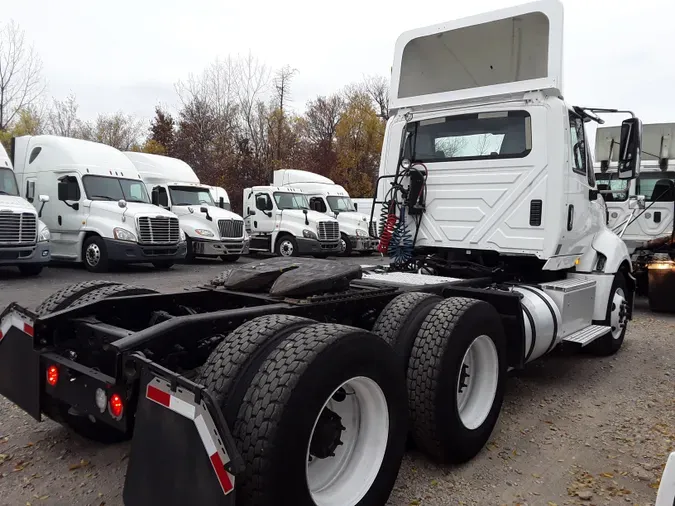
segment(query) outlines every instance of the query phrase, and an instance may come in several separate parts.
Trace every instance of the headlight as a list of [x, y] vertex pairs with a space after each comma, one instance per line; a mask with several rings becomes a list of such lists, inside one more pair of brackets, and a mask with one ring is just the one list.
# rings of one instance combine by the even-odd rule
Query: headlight
[[181, 229], [180, 228], [179, 234], [180, 240], [181, 242], [186, 241], [186, 236], [185, 232]]
[[316, 239], [317, 239], [317, 235], [313, 231], [306, 229], [303, 230], [303, 235], [305, 238]]
[[209, 230], [203, 229], [195, 229], [195, 233], [201, 236], [208, 237], [214, 237], [214, 233]]
[[45, 242], [50, 240], [50, 232], [48, 228], [44, 227], [40, 232], [38, 237], [38, 241], [41, 242]]
[[123, 228], [114, 228], [113, 231], [114, 238], [118, 240], [130, 242], [136, 242], [137, 240], [135, 235], [131, 232]]
[[369, 233], [365, 230], [360, 229], [356, 229], [356, 236], [362, 237], [366, 237], [368, 234]]

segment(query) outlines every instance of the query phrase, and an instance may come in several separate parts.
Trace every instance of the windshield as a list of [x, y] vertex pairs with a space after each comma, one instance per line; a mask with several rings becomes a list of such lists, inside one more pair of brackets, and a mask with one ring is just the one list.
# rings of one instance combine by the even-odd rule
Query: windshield
[[278, 209], [309, 209], [309, 205], [307, 200], [304, 194], [281, 192], [277, 192], [273, 193]]
[[0, 195], [6, 195], [19, 196], [18, 189], [16, 181], [14, 174], [12, 170], [8, 168], [0, 168]]
[[144, 183], [140, 180], [136, 180], [103, 176], [84, 176], [82, 180], [88, 198], [92, 200], [102, 200], [115, 201], [124, 200], [128, 202], [150, 203], [150, 201]]
[[603, 191], [611, 190], [611, 193], [603, 193], [601, 194], [605, 202], [619, 202], [627, 200], [628, 196], [627, 188], [628, 186], [628, 180], [624, 180], [618, 179], [616, 173], [595, 173], [597, 188], [599, 191]]
[[353, 203], [349, 197], [344, 197], [328, 196], [327, 200], [330, 207], [333, 212], [353, 212], [355, 211]]
[[183, 187], [174, 186], [169, 187], [171, 198], [173, 205], [182, 206], [189, 206], [187, 205], [197, 206], [201, 205], [214, 206], [215, 204], [209, 190], [207, 189], [196, 187]]

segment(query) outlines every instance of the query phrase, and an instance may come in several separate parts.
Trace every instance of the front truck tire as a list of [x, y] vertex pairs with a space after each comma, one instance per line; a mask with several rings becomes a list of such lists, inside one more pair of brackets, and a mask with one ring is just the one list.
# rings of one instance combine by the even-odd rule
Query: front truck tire
[[360, 329], [334, 324], [312, 324], [294, 332], [277, 344], [259, 368], [246, 393], [234, 426], [234, 438], [246, 464], [244, 473], [238, 476], [237, 504], [243, 506], [269, 506], [281, 504], [360, 506], [380, 506], [386, 503], [394, 484], [403, 455], [407, 428], [407, 411], [404, 379], [395, 353], [381, 338]]
[[175, 262], [171, 261], [156, 261], [151, 263], [153, 265], [155, 269], [160, 270], [167, 270], [172, 268]]
[[[39, 317], [58, 311], [75, 307], [113, 296], [125, 296], [157, 293], [156, 291], [124, 284], [100, 280], [76, 283], [53, 294], [42, 302], [37, 308], [36, 313]], [[68, 427], [77, 434], [83, 437], [97, 442], [109, 444], [124, 441], [131, 437], [131, 432], [121, 432], [101, 422], [93, 422], [85, 415], [77, 415], [71, 412], [70, 406], [58, 400], [47, 397], [45, 401], [45, 414], [57, 422]]]
[[437, 304], [426, 317], [412, 347], [407, 376], [408, 396], [414, 442], [418, 447], [438, 462], [461, 463], [468, 461], [481, 451], [488, 440], [497, 421], [503, 400], [507, 366], [506, 339], [500, 316], [494, 307], [486, 302], [468, 298], [452, 297]]
[[626, 279], [622, 271], [620, 271], [615, 274], [609, 297], [605, 320], [599, 324], [611, 327], [611, 330], [606, 334], [598, 338], [587, 346], [589, 352], [599, 356], [607, 356], [615, 354], [622, 346], [626, 333], [628, 320], [627, 315], [629, 300], [629, 294]]
[[233, 254], [234, 255], [221, 255], [220, 258], [223, 262], [236, 262], [239, 260], [240, 256], [241, 255], [237, 255]]
[[86, 239], [83, 246], [82, 253], [83, 261], [86, 269], [93, 273], [101, 273], [109, 271], [109, 262], [107, 248], [103, 239], [99, 236], [94, 235]]

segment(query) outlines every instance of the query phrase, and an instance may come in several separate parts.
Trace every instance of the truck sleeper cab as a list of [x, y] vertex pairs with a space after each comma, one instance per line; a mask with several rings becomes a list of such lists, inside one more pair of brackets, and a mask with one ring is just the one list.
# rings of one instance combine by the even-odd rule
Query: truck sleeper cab
[[36, 199], [34, 193], [28, 196], [29, 201], [21, 197], [11, 162], [3, 146], [0, 143], [0, 266], [16, 266], [23, 275], [38, 275], [51, 259], [50, 232], [46, 225], [39, 219], [36, 210], [30, 203], [36, 201], [40, 208], [49, 200], [49, 196], [41, 195]]
[[302, 191], [291, 188], [270, 186], [258, 186], [244, 189], [243, 200], [246, 228], [251, 237], [251, 251], [268, 252], [287, 257], [302, 255], [326, 256], [340, 252], [340, 231], [338, 221], [323, 214], [310, 209], [307, 197]]
[[[131, 152], [124, 153], [130, 159], [141, 175], [151, 196], [153, 203], [176, 214], [179, 220], [181, 228], [187, 238], [187, 251], [186, 260], [191, 263], [196, 257], [219, 258], [223, 261], [232, 262], [237, 260], [240, 256], [248, 253], [249, 243], [248, 235], [244, 229], [244, 221], [242, 217], [230, 211], [225, 204], [223, 195], [219, 196], [218, 203], [213, 200], [212, 187], [201, 184], [193, 169], [186, 163], [178, 159], [159, 155]], [[223, 197], [223, 207], [220, 206], [220, 197]]]
[[275, 171], [273, 177], [275, 186], [293, 187], [302, 191], [306, 194], [311, 209], [337, 219], [340, 227], [341, 241], [341, 254], [349, 256], [353, 251], [364, 255], [368, 255], [374, 252], [378, 241], [370, 236], [368, 217], [364, 213], [358, 212], [346, 190], [329, 179], [318, 174], [304, 171], [284, 169]]
[[91, 272], [106, 272], [112, 263], [152, 263], [156, 268], [164, 269], [183, 259], [186, 251], [185, 238], [180, 229], [176, 215], [151, 204], [147, 191], [134, 166], [121, 152], [107, 145], [83, 140], [49, 135], [15, 137], [13, 156], [20, 187], [29, 195], [44, 194], [51, 198], [44, 208], [44, 220], [50, 228], [53, 260], [83, 263]]

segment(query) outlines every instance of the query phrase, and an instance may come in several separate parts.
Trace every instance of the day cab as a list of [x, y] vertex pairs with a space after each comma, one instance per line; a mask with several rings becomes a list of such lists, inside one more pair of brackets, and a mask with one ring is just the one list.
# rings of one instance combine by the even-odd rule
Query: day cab
[[340, 185], [336, 184], [329, 178], [307, 171], [285, 169], [274, 171], [273, 182], [274, 186], [292, 187], [303, 191], [306, 195], [311, 209], [336, 218], [339, 223], [341, 239], [341, 254], [350, 255], [353, 251], [365, 255], [373, 253], [378, 241], [371, 238], [369, 232], [369, 217], [357, 210], [348, 192]]
[[196, 257], [219, 258], [227, 262], [235, 261], [243, 254], [248, 254], [248, 237], [244, 229], [244, 222], [242, 217], [230, 211], [225, 204], [224, 196], [220, 195], [217, 202], [213, 199], [211, 186], [202, 184], [192, 168], [182, 160], [166, 156], [133, 152], [124, 153], [138, 170], [150, 193], [153, 203], [176, 214], [179, 220], [181, 229], [187, 237], [187, 261], [193, 261]]
[[151, 263], [158, 268], [168, 268], [185, 257], [185, 240], [175, 215], [152, 204], [138, 172], [130, 161], [117, 149], [100, 143], [51, 135], [17, 137], [13, 139], [13, 160], [19, 186], [29, 199], [36, 195], [45, 195], [49, 197], [41, 212], [42, 219], [51, 231], [52, 260], [83, 263], [91, 272], [106, 272], [112, 263]]
[[17, 266], [22, 275], [38, 275], [50, 260], [50, 232], [46, 225], [38, 218], [38, 214], [31, 203], [35, 202], [41, 206], [50, 199], [47, 195], [41, 195], [36, 199], [35, 193], [26, 196], [26, 200], [22, 197], [12, 168], [12, 164], [3, 146], [0, 143], [0, 266]]
[[245, 217], [246, 229], [251, 236], [251, 251], [268, 252], [287, 257], [302, 255], [326, 256], [340, 253], [340, 231], [338, 221], [334, 218], [310, 209], [310, 205], [306, 195], [300, 190], [286, 187], [268, 186], [256, 186], [244, 189], [243, 196], [243, 206]]

